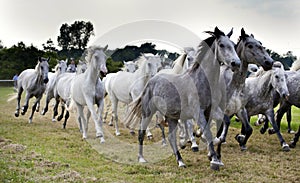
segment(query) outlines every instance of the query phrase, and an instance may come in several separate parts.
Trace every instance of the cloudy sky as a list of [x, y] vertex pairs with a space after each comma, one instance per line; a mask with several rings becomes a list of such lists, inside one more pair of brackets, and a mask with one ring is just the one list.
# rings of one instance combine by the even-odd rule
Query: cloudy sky
[[[183, 37], [178, 32], [182, 30], [189, 32], [203, 39], [207, 36], [202, 32], [206, 30], [212, 30], [216, 26], [227, 33], [233, 26], [234, 32], [232, 40], [236, 42], [240, 33], [240, 29], [244, 27], [247, 33], [251, 33], [267, 47], [281, 54], [291, 51], [300, 58], [300, 0], [213, 0], [209, 1], [193, 0], [178, 1], [174, 0], [88, 0], [81, 1], [75, 0], [0, 0], [1, 4], [0, 9], [0, 39], [4, 45], [8, 47], [21, 41], [28, 45], [32, 44], [39, 47], [50, 38], [56, 43], [57, 36], [59, 35], [59, 28], [64, 23], [72, 24], [76, 20], [91, 21], [94, 26], [95, 32], [95, 36], [91, 39], [90, 44], [100, 41], [104, 41], [103, 36], [108, 34], [112, 35], [105, 38], [112, 42], [110, 47], [123, 45], [127, 42], [136, 42], [138, 37], [130, 37], [129, 34], [132, 30], [134, 35], [141, 35], [149, 29], [146, 27], [152, 25], [151, 22], [146, 25], [140, 22], [152, 20], [165, 22], [166, 31], [164, 32], [159, 24], [153, 24], [153, 26], [160, 26], [150, 31], [141, 38], [146, 39], [155, 39], [149, 34], [162, 31], [160, 39], [161, 41], [172, 42]], [[198, 40], [194, 41], [189, 41], [194, 38], [190, 35], [181, 46], [196, 46]], [[126, 29], [126, 25], [133, 25], [131, 29]], [[112, 36], [114, 31], [119, 32], [117, 36]], [[136, 27], [139, 31], [134, 31]]]

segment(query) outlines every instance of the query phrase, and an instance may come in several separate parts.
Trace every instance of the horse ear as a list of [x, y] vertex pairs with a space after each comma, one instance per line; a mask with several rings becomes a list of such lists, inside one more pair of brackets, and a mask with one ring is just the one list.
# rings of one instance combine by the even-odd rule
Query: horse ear
[[231, 30], [231, 31], [226, 35], [230, 38], [233, 33], [233, 27]]
[[106, 51], [108, 47], [108, 45], [106, 45], [103, 49], [103, 51]]
[[50, 61], [50, 57], [48, 57], [47, 62], [49, 62]]
[[126, 63], [127, 62], [123, 61], [123, 64], [126, 65]]
[[254, 35], [253, 34], [249, 35], [254, 38]]
[[38, 57], [38, 61], [41, 62], [42, 61], [41, 57]]
[[247, 37], [247, 33], [246, 35], [245, 31], [243, 27], [241, 30], [241, 38], [243, 39]]

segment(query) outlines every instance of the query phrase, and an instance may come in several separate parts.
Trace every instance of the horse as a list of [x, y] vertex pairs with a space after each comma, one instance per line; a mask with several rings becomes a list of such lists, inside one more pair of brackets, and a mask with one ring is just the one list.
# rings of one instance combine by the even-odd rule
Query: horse
[[[54, 89], [57, 77], [61, 74], [66, 72], [67, 70], [67, 59], [66, 61], [62, 60], [58, 60], [57, 63], [57, 65], [55, 67], [55, 73], [52, 73], [51, 76], [49, 72], [49, 82], [47, 84], [46, 91], [45, 89], [46, 98], [46, 102], [45, 106], [40, 114], [45, 115], [48, 110], [48, 105], [51, 99], [54, 98]], [[55, 118], [53, 118], [52, 121], [55, 121]]]
[[[245, 107], [249, 118], [254, 115], [260, 114], [264, 114], [267, 118], [272, 124], [274, 128], [284, 151], [290, 151], [289, 145], [285, 141], [280, 132], [275, 122], [274, 115], [274, 110], [273, 106], [274, 101], [273, 98], [276, 91], [282, 98], [287, 98], [289, 95], [289, 93], [285, 77], [285, 72], [282, 64], [278, 61], [273, 64], [272, 70], [266, 71], [262, 70], [258, 72], [256, 77], [251, 77], [246, 79], [246, 83], [245, 86], [248, 93], [246, 96], [247, 103]], [[259, 131], [263, 134], [267, 129], [266, 125]]]
[[[101, 112], [98, 117], [94, 108], [96, 92], [96, 85], [99, 80], [99, 71], [105, 74], [107, 73], [106, 62], [107, 57], [105, 53], [108, 46], [102, 48], [93, 46], [87, 49], [87, 53], [85, 59], [88, 62], [87, 69], [84, 73], [76, 75], [71, 85], [71, 97], [73, 102], [77, 108], [77, 116], [80, 120], [79, 122], [82, 127], [82, 133], [83, 139], [87, 139], [87, 123], [84, 114], [84, 107], [87, 106], [89, 111], [90, 111], [95, 124], [96, 132], [96, 137], [99, 138], [101, 143], [105, 142], [102, 126]], [[103, 102], [104, 95], [99, 97], [101, 97]]]
[[71, 84], [77, 73], [78, 74], [84, 73], [87, 68], [87, 64], [85, 62], [79, 61], [79, 63], [77, 66], [76, 73], [74, 73], [66, 72], [57, 76], [56, 81], [54, 87], [53, 85], [54, 90], [53, 92], [55, 100], [55, 104], [53, 110], [53, 115], [52, 119], [56, 119], [55, 118], [58, 114], [58, 106], [60, 102], [62, 102], [61, 107], [61, 114], [57, 117], [57, 121], [61, 121], [63, 119], [61, 118], [65, 117], [63, 125], [63, 129], [67, 128], [66, 127], [67, 121], [69, 117], [69, 112], [67, 109], [65, 116], [64, 116], [65, 106], [66, 104], [67, 108], [69, 106], [71, 101], [70, 96], [70, 92]]
[[[217, 137], [214, 142], [218, 145], [217, 151], [220, 158], [221, 147], [222, 143], [226, 141], [228, 130], [230, 123], [230, 116], [236, 114], [241, 121], [244, 126], [242, 131], [242, 135], [237, 135], [235, 140], [238, 140], [241, 150], [246, 150], [246, 143], [251, 135], [253, 130], [248, 119], [247, 112], [245, 108], [246, 102], [243, 97], [248, 94], [245, 88], [245, 81], [247, 77], [247, 73], [248, 67], [250, 63], [256, 64], [263, 67], [264, 70], [269, 70], [272, 68], [273, 60], [262, 46], [261, 42], [255, 39], [253, 35], [248, 35], [242, 27], [240, 36], [236, 47], [236, 51], [238, 55], [242, 62], [240, 69], [233, 71], [226, 67], [226, 65], [222, 66], [222, 72], [221, 76], [225, 79], [226, 85], [226, 99], [225, 106], [224, 110], [225, 116], [219, 116], [219, 118], [214, 118], [217, 122]], [[224, 106], [220, 107], [223, 108]]]
[[[276, 111], [275, 116], [275, 120], [278, 127], [278, 130], [280, 130], [280, 123], [282, 118], [284, 114], [290, 110], [292, 105], [296, 106], [296, 107], [300, 108], [300, 97], [299, 93], [300, 91], [300, 87], [298, 84], [300, 81], [300, 73], [299, 71], [300, 61], [295, 61], [290, 71], [285, 71], [287, 86], [290, 94], [288, 98], [281, 98], [277, 93], [274, 98], [275, 102], [273, 103], [280, 103], [279, 109]], [[297, 142], [299, 138], [299, 133], [300, 135], [299, 128], [297, 132], [294, 137], [294, 138], [289, 144], [290, 147], [293, 148], [295, 147]], [[269, 134], [273, 134], [276, 130], [272, 129], [269, 129]], [[268, 124], [266, 121], [264, 124], [264, 128], [268, 128]], [[292, 121], [290, 117], [288, 121]]]
[[49, 80], [48, 75], [49, 69], [49, 65], [48, 63], [50, 59], [50, 56], [48, 59], [40, 57], [38, 57], [38, 62], [34, 69], [27, 69], [22, 72], [19, 77], [17, 83], [18, 81], [17, 87], [18, 85], [17, 102], [17, 107], [15, 112], [15, 116], [17, 117], [19, 116], [20, 104], [21, 96], [24, 89], [26, 91], [25, 102], [22, 108], [22, 110], [21, 114], [24, 115], [27, 111], [30, 98], [35, 97], [36, 99], [32, 107], [31, 115], [30, 115], [29, 119], [29, 123], [33, 123], [32, 122], [33, 115], [36, 109], [36, 107], [40, 101], [46, 88], [46, 84], [47, 84]]
[[176, 131], [177, 124], [179, 119], [183, 121], [190, 119], [194, 119], [202, 130], [206, 139], [209, 152], [209, 156], [211, 160], [210, 164], [212, 169], [217, 170], [224, 165], [218, 158], [214, 149], [210, 127], [211, 116], [220, 101], [217, 101], [225, 90], [215, 78], [219, 78], [221, 64], [231, 65], [234, 68], [240, 66], [240, 60], [234, 48], [234, 44], [229, 38], [233, 31], [226, 35], [216, 27], [213, 32], [207, 31], [211, 36], [201, 42], [198, 48], [195, 62], [191, 69], [186, 72], [177, 75], [173, 74], [158, 74], [149, 80], [140, 96], [130, 104], [131, 110], [126, 118], [125, 124], [128, 128], [132, 128], [138, 123], [140, 124], [138, 134], [139, 147], [138, 160], [141, 164], [147, 162], [143, 156], [143, 143], [146, 130], [151, 121], [152, 117], [156, 111], [163, 113], [168, 123], [169, 131], [169, 141], [177, 161], [179, 167], [186, 167], [180, 153], [177, 148]]
[[[110, 100], [112, 104], [112, 117], [110, 123], [114, 123], [112, 122], [115, 121], [115, 133], [118, 137], [120, 134], [118, 126], [118, 118], [117, 109], [119, 101], [128, 104], [138, 97], [143, 89], [147, 81], [156, 74], [161, 67], [161, 58], [152, 54], [148, 55], [143, 54], [137, 59], [138, 69], [133, 73], [120, 71], [111, 75], [106, 78], [105, 84], [106, 92], [108, 93]], [[131, 133], [135, 133], [132, 130]]]
[[135, 62], [131, 61], [126, 61], [128, 62], [123, 61], [124, 67], [122, 70], [127, 72], [134, 73], [138, 68], [138, 66]]

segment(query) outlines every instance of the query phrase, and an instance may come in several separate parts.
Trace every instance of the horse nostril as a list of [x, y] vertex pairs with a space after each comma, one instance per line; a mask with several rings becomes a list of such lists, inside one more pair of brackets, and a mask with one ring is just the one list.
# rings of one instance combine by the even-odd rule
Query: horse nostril
[[44, 83], [48, 83], [49, 79], [47, 77], [45, 80], [44, 78]]
[[270, 61], [265, 61], [265, 64], [268, 66], [272, 66], [273, 63]]
[[233, 67], [237, 65], [236, 64], [235, 62], [231, 62], [231, 66]]

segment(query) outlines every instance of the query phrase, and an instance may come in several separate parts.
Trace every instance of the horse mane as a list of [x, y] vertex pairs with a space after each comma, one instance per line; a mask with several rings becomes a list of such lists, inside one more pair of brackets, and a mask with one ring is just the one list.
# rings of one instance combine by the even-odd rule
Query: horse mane
[[37, 65], [35, 67], [35, 71], [39, 73], [40, 63], [40, 61], [38, 61]]
[[99, 46], [91, 46], [85, 50], [83, 54], [83, 58], [86, 58], [84, 59], [83, 59], [85, 63], [89, 63], [91, 60], [94, 53], [98, 50], [102, 50], [104, 53], [104, 48], [103, 48]]
[[300, 59], [297, 59], [299, 60], [294, 61], [291, 67], [290, 68], [291, 71], [296, 71], [300, 69]]
[[200, 65], [200, 62], [205, 56], [213, 44], [216, 39], [216, 37], [214, 36], [212, 36], [200, 42], [200, 44], [199, 44], [197, 52], [195, 61], [191, 69], [191, 72], [196, 70]]

